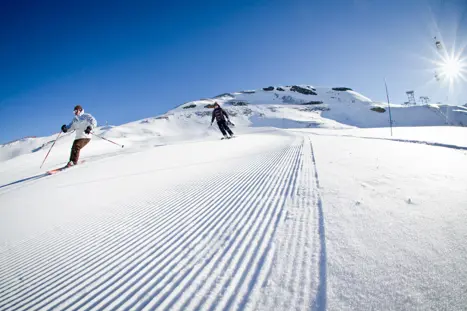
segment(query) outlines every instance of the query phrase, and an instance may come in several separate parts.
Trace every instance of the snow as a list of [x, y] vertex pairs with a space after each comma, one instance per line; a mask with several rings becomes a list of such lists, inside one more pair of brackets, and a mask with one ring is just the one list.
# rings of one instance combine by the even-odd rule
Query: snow
[[352, 309], [411, 310], [462, 310], [466, 307], [467, 275], [465, 239], [467, 235], [465, 221], [467, 214], [466, 163], [466, 153], [453, 149], [416, 144], [346, 137], [312, 136], [317, 161], [325, 212], [328, 264], [329, 309], [336, 310]]
[[[43, 175], [44, 171], [64, 165], [68, 157], [74, 134], [64, 135], [55, 145], [43, 168], [39, 167], [56, 136], [29, 139], [1, 146], [0, 169], [0, 310], [306, 310], [465, 310], [467, 281], [467, 226], [467, 134], [466, 127], [445, 126], [444, 119], [427, 107], [405, 108], [405, 122], [423, 126], [394, 127], [392, 135], [388, 127], [370, 128], [382, 114], [369, 110], [375, 103], [353, 91], [339, 92], [314, 87], [318, 94], [340, 96], [342, 106], [330, 100], [323, 104], [331, 111], [303, 111], [303, 105], [269, 101], [275, 98], [274, 92], [256, 91], [252, 94], [238, 93], [224, 94], [218, 98], [196, 101], [199, 106], [219, 100], [233, 115], [235, 139], [221, 141], [217, 128], [209, 126], [210, 116], [201, 113], [205, 108], [184, 109], [184, 104], [162, 116], [97, 129], [96, 134], [123, 144], [122, 148], [96, 137], [82, 151], [83, 164], [51, 176]], [[249, 106], [229, 106], [229, 100], [249, 100]], [[421, 115], [439, 117], [437, 127], [428, 116], [424, 125]], [[326, 96], [300, 94], [292, 98], [298, 100], [310, 96]], [[344, 115], [351, 119], [341, 124]]]
[[310, 130], [302, 130], [296, 129], [296, 131], [304, 131], [308, 133], [313, 133], [314, 135], [327, 136], [351, 137], [378, 140], [386, 140], [432, 145], [462, 150], [467, 150], [467, 129], [460, 127], [452, 127], [446, 126], [444, 127], [418, 127], [414, 128], [408, 127], [394, 127], [391, 132], [391, 128], [365, 129], [357, 128], [349, 129], [345, 131], [337, 131], [330, 129], [322, 129], [318, 131]]
[[[368, 98], [354, 91], [336, 91], [330, 88], [307, 85], [297, 85], [296, 88], [315, 93], [317, 95], [303, 94], [294, 90], [291, 86], [275, 87], [273, 91], [255, 90], [222, 94], [215, 98], [208, 98], [185, 103], [160, 116], [152, 117], [118, 126], [108, 126], [95, 130], [97, 134], [109, 139], [115, 139], [126, 146], [139, 147], [193, 140], [212, 138], [219, 134], [216, 129], [209, 128], [212, 109], [205, 107], [217, 102], [227, 110], [235, 124], [241, 129], [248, 127], [309, 128], [345, 129], [350, 128], [379, 128], [389, 126], [389, 110], [387, 104], [373, 102]], [[435, 104], [420, 106], [411, 106], [391, 105], [393, 126], [403, 127], [426, 126], [467, 126], [467, 109], [461, 106], [446, 106]], [[30, 138], [0, 146], [0, 163], [21, 156], [37, 152], [41, 153], [49, 149], [57, 134], [48, 137]], [[57, 144], [69, 145], [75, 134], [69, 134], [59, 140]], [[383, 108], [384, 112], [372, 111], [376, 107]], [[237, 106], [240, 102], [244, 106]]]

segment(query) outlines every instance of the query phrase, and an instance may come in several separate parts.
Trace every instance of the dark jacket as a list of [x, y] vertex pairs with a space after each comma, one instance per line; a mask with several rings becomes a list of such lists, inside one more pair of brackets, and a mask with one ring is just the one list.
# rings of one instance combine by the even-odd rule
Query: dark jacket
[[212, 113], [212, 117], [211, 124], [215, 118], [217, 122], [225, 121], [225, 116], [228, 120], [229, 118], [227, 114], [222, 108], [218, 107], [219, 108], [215, 108]]

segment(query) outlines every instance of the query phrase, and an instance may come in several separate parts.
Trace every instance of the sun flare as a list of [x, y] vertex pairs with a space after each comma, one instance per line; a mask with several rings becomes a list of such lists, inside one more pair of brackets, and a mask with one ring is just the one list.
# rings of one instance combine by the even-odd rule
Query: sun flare
[[429, 60], [435, 65], [434, 70], [435, 76], [434, 74], [435, 79], [443, 85], [449, 85], [451, 90], [456, 84], [467, 82], [467, 58], [464, 53], [467, 45], [464, 45], [457, 49], [453, 46], [450, 50], [439, 40], [435, 36], [436, 59]]
[[445, 76], [446, 78], [451, 79], [455, 79], [459, 77], [464, 66], [464, 65], [459, 59], [453, 58], [449, 58], [444, 60], [444, 61], [441, 65], [441, 74]]

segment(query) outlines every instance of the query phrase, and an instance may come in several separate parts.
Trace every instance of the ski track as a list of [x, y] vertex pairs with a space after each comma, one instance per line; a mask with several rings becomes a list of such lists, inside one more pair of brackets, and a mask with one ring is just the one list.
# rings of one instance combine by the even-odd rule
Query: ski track
[[276, 251], [272, 264], [274, 268], [271, 272], [266, 283], [262, 285], [261, 294], [255, 304], [254, 310], [326, 310], [326, 257], [324, 223], [321, 197], [319, 193], [319, 181], [317, 171], [316, 162], [310, 137], [305, 135], [305, 138], [300, 165], [297, 171], [297, 186], [293, 187], [287, 203], [288, 207], [280, 229], [280, 238], [277, 242]]
[[324, 216], [323, 207], [323, 203], [321, 195], [319, 191], [320, 185], [317, 167], [317, 164], [311, 138], [309, 137], [313, 165], [314, 179], [315, 186], [314, 187], [315, 192], [314, 195], [315, 204], [317, 208], [318, 216], [318, 224], [319, 250], [319, 272], [317, 293], [316, 298], [313, 303], [313, 310], [325, 310], [327, 306], [327, 258], [325, 228]]
[[467, 150], [467, 146], [461, 146], [450, 144], [441, 143], [435, 142], [424, 141], [407, 139], [390, 138], [378, 137], [362, 136], [343, 134], [336, 135], [332, 134], [315, 133], [313, 133], [308, 133], [306, 134], [321, 136], [329, 136], [338, 137], [355, 138], [366, 139], [381, 140], [398, 142], [407, 143], [419, 144], [437, 147], [450, 148], [448, 149], [460, 150], [464, 151]]
[[11, 247], [6, 247], [0, 254], [0, 310], [244, 310], [326, 310], [326, 252], [323, 204], [319, 191], [319, 183], [312, 143], [309, 135], [298, 135], [286, 139], [283, 146], [245, 158], [241, 158], [225, 172], [217, 172], [173, 188], [161, 189], [120, 206], [102, 207], [112, 209], [109, 213], [90, 219], [87, 215], [73, 221], [81, 225], [57, 228]]

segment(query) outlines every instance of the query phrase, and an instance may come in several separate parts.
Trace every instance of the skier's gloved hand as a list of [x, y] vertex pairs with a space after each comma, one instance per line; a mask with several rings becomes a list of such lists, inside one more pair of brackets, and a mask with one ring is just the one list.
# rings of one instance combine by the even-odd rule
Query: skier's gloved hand
[[88, 126], [85, 130], [84, 132], [89, 135], [90, 134], [92, 130], [91, 126]]
[[67, 132], [67, 128], [65, 124], [63, 126], [62, 124], [61, 131], [65, 133]]

